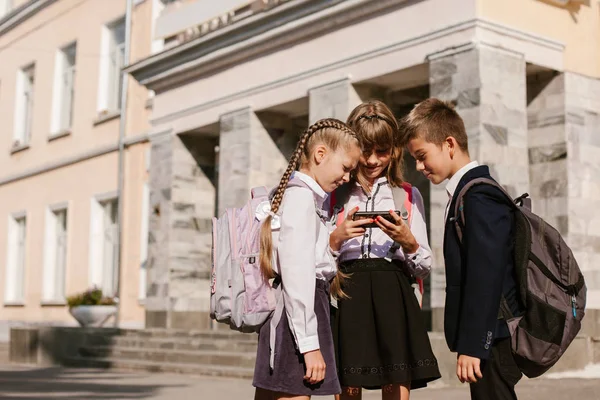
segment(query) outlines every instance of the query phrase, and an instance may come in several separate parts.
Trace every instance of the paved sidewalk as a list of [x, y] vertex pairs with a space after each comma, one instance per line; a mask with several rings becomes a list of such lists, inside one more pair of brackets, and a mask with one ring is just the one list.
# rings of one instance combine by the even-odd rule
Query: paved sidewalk
[[[25, 367], [6, 365], [0, 365], [0, 399], [28, 400], [67, 399], [73, 400], [122, 399], [183, 400], [208, 400], [253, 399], [253, 389], [250, 382], [246, 380], [211, 378], [194, 376], [80, 369]], [[532, 381], [526, 381], [518, 386], [519, 400], [550, 399], [585, 400], [600, 399], [600, 379], [566, 379], [556, 380], [541, 379]], [[421, 400], [452, 400], [469, 398], [467, 387], [451, 388], [445, 387], [414, 391], [410, 399]], [[380, 392], [368, 392], [364, 399], [380, 399]]]

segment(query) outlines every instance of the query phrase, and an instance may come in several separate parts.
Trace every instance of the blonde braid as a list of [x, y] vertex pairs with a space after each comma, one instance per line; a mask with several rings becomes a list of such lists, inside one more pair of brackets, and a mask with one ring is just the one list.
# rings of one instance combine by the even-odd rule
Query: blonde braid
[[[320, 120], [310, 126], [304, 131], [299, 140], [295, 150], [291, 157], [287, 167], [281, 178], [278, 186], [271, 201], [271, 209], [272, 213], [277, 213], [281, 204], [286, 189], [292, 174], [298, 168], [303, 155], [307, 156], [306, 153], [308, 142], [315, 132], [328, 128], [336, 129], [348, 134], [356, 138], [356, 134], [344, 123], [336, 119], [329, 118]], [[270, 214], [262, 224], [260, 235], [260, 265], [263, 276], [267, 279], [275, 278], [275, 274], [272, 268], [272, 232], [271, 225], [272, 217]]]

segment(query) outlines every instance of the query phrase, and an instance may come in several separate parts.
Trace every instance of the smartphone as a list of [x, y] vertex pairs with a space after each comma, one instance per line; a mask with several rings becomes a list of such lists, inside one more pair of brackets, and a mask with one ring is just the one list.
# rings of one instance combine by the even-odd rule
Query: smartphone
[[[353, 216], [353, 220], [356, 221], [362, 219], [375, 219], [379, 216], [394, 224], [395, 224], [394, 218], [390, 215], [389, 211], [358, 211]], [[364, 228], [380, 228], [375, 222], [374, 223], [361, 226]], [[396, 210], [395, 213], [401, 217], [401, 211]]]

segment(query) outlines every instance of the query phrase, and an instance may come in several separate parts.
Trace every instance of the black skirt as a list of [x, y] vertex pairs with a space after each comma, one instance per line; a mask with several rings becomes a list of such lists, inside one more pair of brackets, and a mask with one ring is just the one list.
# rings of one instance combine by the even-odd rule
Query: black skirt
[[320, 350], [326, 364], [325, 380], [314, 385], [309, 384], [303, 379], [306, 369], [303, 355], [298, 351], [294, 337], [289, 325], [285, 309], [277, 326], [276, 333], [274, 368], [270, 369], [270, 319], [267, 320], [260, 330], [253, 384], [255, 387], [293, 395], [316, 395], [321, 396], [339, 394], [341, 389], [336, 372], [334, 348], [330, 322], [330, 306], [329, 283], [322, 280], [316, 279], [315, 303], [314, 308], [317, 319]]
[[402, 265], [398, 262], [391, 263], [383, 259], [365, 259], [342, 263], [341, 270], [351, 275], [344, 284], [344, 291], [351, 298], [338, 301], [338, 308], [333, 319], [333, 327], [339, 378], [342, 386], [376, 389], [389, 384], [410, 384], [411, 389], [423, 388], [429, 382], [441, 377], [431, 346], [417, 299], [407, 277], [402, 271]]

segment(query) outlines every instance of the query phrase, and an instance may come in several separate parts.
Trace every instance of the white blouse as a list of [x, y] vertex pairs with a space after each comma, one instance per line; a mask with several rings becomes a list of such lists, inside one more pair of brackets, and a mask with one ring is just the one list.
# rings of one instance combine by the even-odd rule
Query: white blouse
[[320, 211], [327, 194], [313, 178], [296, 171], [293, 175], [305, 183], [311, 188], [293, 187], [286, 189], [280, 209], [280, 228], [273, 231], [273, 242], [277, 247], [277, 261], [273, 267], [282, 277], [282, 289], [285, 308], [291, 330], [295, 338], [300, 353], [306, 353], [320, 348], [314, 306], [316, 279], [329, 280], [335, 276], [337, 270], [335, 261], [329, 250], [329, 230], [317, 212], [317, 206]]
[[[396, 251], [393, 258], [409, 263], [417, 278], [424, 278], [429, 275], [432, 263], [432, 253], [428, 241], [423, 200], [421, 195], [417, 188], [413, 186], [413, 203], [410, 229], [419, 245], [417, 252], [405, 255], [401, 247]], [[357, 237], [344, 242], [340, 248], [338, 261], [341, 262], [358, 259], [373, 258], [385, 258], [393, 243], [392, 239], [379, 228], [368, 228], [363, 236]], [[360, 211], [388, 211], [396, 208], [394, 202], [392, 192], [386, 178], [382, 177], [376, 181], [370, 194], [366, 194], [358, 182], [351, 192], [348, 202], [344, 207], [344, 213], [358, 206]]]

